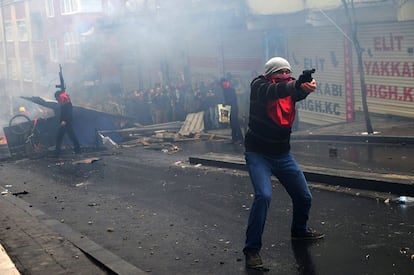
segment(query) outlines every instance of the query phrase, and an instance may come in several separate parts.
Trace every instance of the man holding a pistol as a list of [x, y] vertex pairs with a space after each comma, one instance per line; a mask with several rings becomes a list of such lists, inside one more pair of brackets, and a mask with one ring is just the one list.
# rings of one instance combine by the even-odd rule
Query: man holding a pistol
[[257, 77], [251, 82], [249, 129], [245, 136], [245, 159], [254, 190], [254, 200], [250, 212], [246, 234], [246, 239], [243, 251], [246, 257], [246, 268], [263, 269], [263, 264], [259, 252], [262, 246], [262, 236], [271, 199], [272, 191], [271, 176], [275, 175], [291, 197], [293, 206], [293, 214], [291, 226], [291, 241], [303, 241], [314, 240], [323, 238], [324, 234], [315, 231], [307, 226], [311, 206], [312, 196], [303, 173], [290, 151], [290, 138], [292, 127], [295, 117], [295, 103], [304, 99], [316, 89], [316, 82], [312, 77], [313, 70], [304, 71], [296, 81], [291, 75], [291, 66], [286, 59], [279, 57], [274, 57], [266, 62], [264, 74]]

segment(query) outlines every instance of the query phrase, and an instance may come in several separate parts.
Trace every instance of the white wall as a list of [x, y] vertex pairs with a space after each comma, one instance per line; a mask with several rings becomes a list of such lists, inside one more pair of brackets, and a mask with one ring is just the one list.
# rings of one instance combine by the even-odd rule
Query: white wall
[[275, 1], [264, 0], [248, 0], [247, 3], [251, 13], [261, 15], [269, 15], [276, 14], [293, 13], [298, 12], [307, 9], [316, 9], [318, 8], [323, 9], [328, 9], [335, 8], [342, 5], [341, 0], [323, 0], [325, 1], [312, 0], [308, 1], [304, 0]]
[[405, 1], [401, 1], [402, 3], [399, 10], [398, 17], [399, 21], [410, 20], [414, 20], [414, 0], [407, 0]]

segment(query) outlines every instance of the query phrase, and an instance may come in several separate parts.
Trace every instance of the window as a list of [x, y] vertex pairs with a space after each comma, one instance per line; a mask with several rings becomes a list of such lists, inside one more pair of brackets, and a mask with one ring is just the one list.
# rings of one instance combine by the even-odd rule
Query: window
[[102, 1], [100, 0], [80, 0], [81, 7], [81, 11], [84, 12], [90, 13], [97, 12], [103, 12]]
[[40, 13], [33, 13], [35, 14], [31, 14], [31, 18], [32, 24], [31, 23], [32, 33], [32, 40], [35, 41], [42, 41], [43, 39], [43, 27], [41, 15]]
[[41, 55], [35, 55], [34, 59], [35, 69], [39, 78], [41, 78], [47, 74], [47, 64], [45, 56]]
[[68, 61], [74, 61], [78, 59], [80, 55], [79, 52], [80, 52], [79, 48], [80, 46], [79, 37], [77, 33], [75, 32], [64, 33], [64, 52], [65, 60]]
[[28, 81], [32, 81], [33, 79], [32, 62], [31, 64], [30, 60], [25, 59], [21, 61], [22, 72], [22, 76], [23, 80]]
[[14, 59], [8, 59], [8, 65], [9, 79], [17, 80], [18, 79], [17, 68], [16, 60]]
[[8, 20], [7, 19], [4, 23], [5, 33], [6, 41], [13, 41], [13, 36], [12, 25], [10, 21]]
[[53, 17], [55, 16], [54, 5], [54, 0], [45, 0], [46, 13], [47, 17]]
[[67, 14], [79, 12], [79, 0], [60, 0], [61, 6], [61, 14]]
[[21, 20], [16, 20], [16, 22], [18, 30], [18, 37], [19, 41], [28, 41], [28, 34], [26, 24], [26, 20], [24, 19], [19, 19]]
[[[100, 0], [60, 0], [61, 12], [61, 14], [67, 14], [83, 12], [86, 13], [103, 12], [103, 8], [102, 1]], [[50, 1], [52, 0], [47, 0]]]
[[49, 49], [49, 53], [50, 61], [53, 62], [57, 62], [58, 60], [58, 44], [56, 39], [54, 38], [49, 38], [48, 41]]

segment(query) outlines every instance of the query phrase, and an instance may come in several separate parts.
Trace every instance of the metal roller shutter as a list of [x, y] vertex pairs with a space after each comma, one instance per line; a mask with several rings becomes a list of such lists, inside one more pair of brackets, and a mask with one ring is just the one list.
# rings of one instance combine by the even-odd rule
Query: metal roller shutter
[[[310, 95], [304, 100], [298, 103], [299, 119], [303, 122], [319, 125], [323, 125], [347, 121], [347, 112], [352, 113], [352, 109], [347, 108], [347, 100], [345, 82], [345, 70], [346, 64], [344, 56], [344, 39], [341, 33], [336, 29], [332, 27], [314, 27], [310, 28], [292, 29], [287, 36], [287, 44], [288, 58], [293, 70], [293, 74], [296, 78], [303, 72], [301, 70], [315, 68], [317, 72], [313, 75], [317, 82], [318, 87], [316, 92]], [[349, 101], [353, 99], [348, 97]]]
[[[371, 113], [385, 114], [409, 117], [414, 118], [414, 28], [414, 21], [405, 22], [387, 23], [367, 25], [360, 25], [358, 31], [360, 43], [365, 50], [363, 54], [364, 70], [366, 79], [368, 108]], [[361, 92], [359, 78], [354, 77], [355, 99], [355, 105], [358, 110], [362, 110], [361, 97]], [[354, 72], [357, 73], [355, 54], [354, 56]]]

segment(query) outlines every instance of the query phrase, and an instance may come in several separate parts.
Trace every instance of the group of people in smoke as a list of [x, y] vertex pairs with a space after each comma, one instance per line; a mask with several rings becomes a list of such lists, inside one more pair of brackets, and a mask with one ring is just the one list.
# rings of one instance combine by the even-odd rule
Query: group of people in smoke
[[[233, 117], [238, 118], [237, 107], [237, 96], [234, 88], [232, 87], [231, 82], [225, 79], [221, 79], [220, 81], [200, 82], [193, 86], [181, 84], [177, 86], [165, 85], [157, 85], [152, 89], [132, 91], [123, 96], [112, 98], [113, 110], [106, 110], [134, 118], [139, 123], [143, 125], [156, 124], [174, 121], [184, 121], [187, 114], [197, 112], [204, 111], [204, 124], [206, 130], [228, 127], [228, 124], [219, 123], [217, 104], [224, 104], [233, 106]], [[237, 132], [237, 141], [242, 141], [241, 133]], [[238, 119], [234, 119], [233, 121], [238, 121]]]

